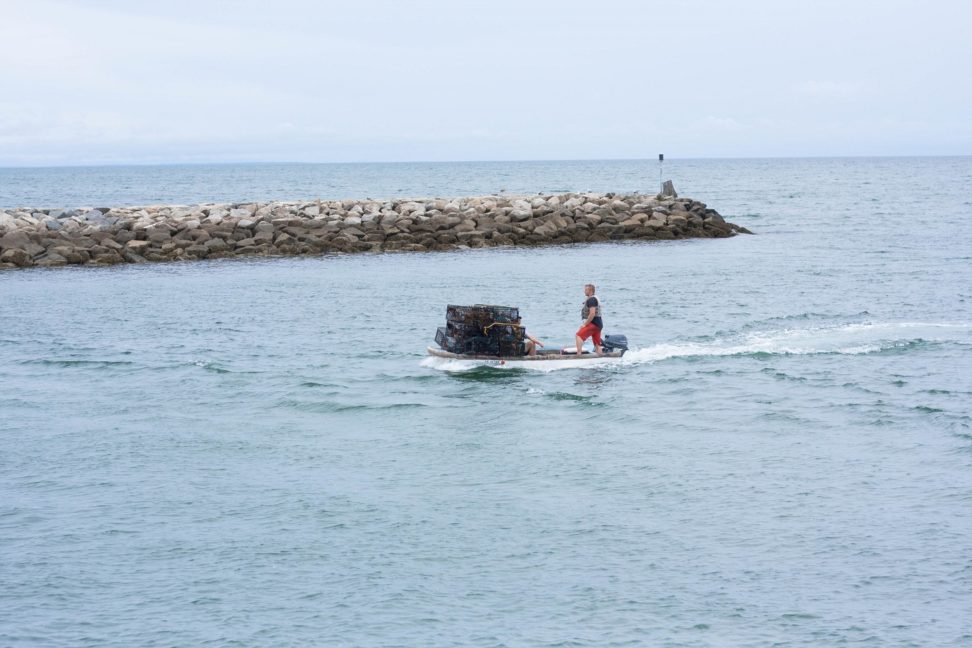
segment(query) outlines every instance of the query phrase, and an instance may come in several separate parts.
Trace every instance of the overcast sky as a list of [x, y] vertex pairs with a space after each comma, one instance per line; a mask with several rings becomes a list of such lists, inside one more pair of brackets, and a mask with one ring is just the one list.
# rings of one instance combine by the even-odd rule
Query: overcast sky
[[0, 0], [0, 166], [205, 162], [284, 161], [299, 162], [653, 158], [661, 151], [672, 157], [723, 157], [972, 154], [972, 4], [961, 0], [672, 0], [668, 1], [564, 0], [257, 1]]

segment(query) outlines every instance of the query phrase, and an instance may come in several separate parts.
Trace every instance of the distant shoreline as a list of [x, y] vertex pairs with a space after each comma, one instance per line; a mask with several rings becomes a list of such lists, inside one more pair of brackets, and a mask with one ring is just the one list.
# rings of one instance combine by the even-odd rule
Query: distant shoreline
[[522, 196], [502, 195], [404, 200], [355, 200], [279, 201], [260, 203], [98, 208], [88, 209], [30, 209], [0, 210], [0, 269], [178, 261], [240, 257], [311, 255], [339, 253], [414, 251], [418, 252], [506, 246], [523, 247], [621, 240], [668, 240], [690, 238], [725, 238], [750, 231], [731, 223], [699, 201], [670, 195], [570, 193]]

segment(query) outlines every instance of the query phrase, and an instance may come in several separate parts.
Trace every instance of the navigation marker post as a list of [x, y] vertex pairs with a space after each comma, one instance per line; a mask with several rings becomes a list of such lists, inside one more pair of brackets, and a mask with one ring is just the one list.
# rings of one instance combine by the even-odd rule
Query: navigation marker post
[[659, 183], [660, 191], [664, 190], [663, 189], [663, 180], [662, 182], [663, 174], [663, 168], [664, 154], [660, 153], [658, 156], [659, 164]]

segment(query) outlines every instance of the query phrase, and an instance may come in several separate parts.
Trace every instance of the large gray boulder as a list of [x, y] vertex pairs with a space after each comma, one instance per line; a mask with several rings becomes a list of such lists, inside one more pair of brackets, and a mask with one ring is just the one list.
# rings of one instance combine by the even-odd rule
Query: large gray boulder
[[130, 240], [125, 245], [126, 250], [138, 254], [142, 254], [151, 246], [151, 242], [146, 240]]
[[4, 250], [0, 256], [0, 262], [11, 263], [19, 267], [23, 267], [32, 264], [32, 256], [24, 250], [17, 248], [9, 248]]
[[62, 256], [55, 252], [50, 252], [36, 260], [35, 259], [34, 265], [42, 267], [55, 267], [67, 265], [68, 261]]
[[32, 242], [30, 238], [24, 231], [16, 231], [9, 232], [0, 237], [0, 250], [15, 248], [23, 250]]
[[0, 211], [0, 230], [8, 229], [12, 229], [16, 228], [16, 218], [10, 214], [4, 211]]

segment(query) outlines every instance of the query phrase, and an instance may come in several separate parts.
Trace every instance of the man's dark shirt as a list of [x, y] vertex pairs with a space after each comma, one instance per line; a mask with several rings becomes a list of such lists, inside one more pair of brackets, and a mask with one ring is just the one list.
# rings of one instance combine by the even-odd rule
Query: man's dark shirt
[[599, 302], [595, 296], [591, 296], [587, 300], [582, 311], [582, 317], [585, 321], [589, 313], [589, 308], [597, 308], [597, 315], [590, 322], [599, 328], [603, 328], [603, 321], [601, 317]]

